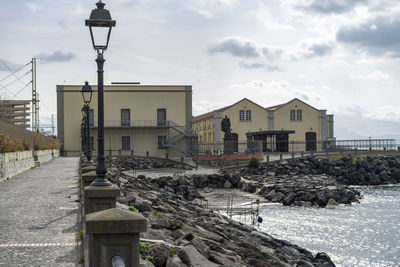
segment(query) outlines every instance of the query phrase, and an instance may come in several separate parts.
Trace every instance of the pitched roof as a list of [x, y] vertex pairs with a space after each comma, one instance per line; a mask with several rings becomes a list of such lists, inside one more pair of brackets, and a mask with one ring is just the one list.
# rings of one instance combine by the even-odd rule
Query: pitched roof
[[280, 104], [268, 107], [264, 108], [267, 110], [274, 110], [278, 109], [283, 106], [287, 104], [288, 103], [282, 103], [284, 104]]
[[303, 101], [297, 98], [293, 98], [293, 99], [285, 103], [273, 106], [272, 106], [265, 108], [266, 110], [273, 111], [277, 110], [284, 106], [285, 106], [290, 103], [296, 100], [297, 100], [308, 106], [313, 109], [318, 110], [320, 110]]
[[202, 115], [192, 117], [192, 122], [195, 122], [200, 120], [205, 119], [212, 117], [214, 117], [214, 113], [216, 112], [220, 112], [224, 111], [237, 104], [245, 100], [246, 100], [259, 107], [263, 109], [264, 109], [263, 107], [256, 103], [252, 101], [247, 98], [244, 98], [240, 100], [231, 105], [218, 109], [215, 110], [207, 113], [201, 114]]

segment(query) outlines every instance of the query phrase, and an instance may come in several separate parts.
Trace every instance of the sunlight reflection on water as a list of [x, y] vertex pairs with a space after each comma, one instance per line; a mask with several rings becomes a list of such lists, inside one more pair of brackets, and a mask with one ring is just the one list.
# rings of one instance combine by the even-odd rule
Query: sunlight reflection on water
[[[334, 208], [309, 208], [285, 207], [279, 204], [265, 204], [260, 207], [260, 215], [263, 219], [260, 229], [277, 238], [289, 241], [315, 253], [322, 251], [328, 253], [337, 266], [400, 266], [400, 187], [358, 188], [364, 197], [360, 204], [346, 205], [341, 205]], [[235, 217], [239, 221], [244, 218]]]

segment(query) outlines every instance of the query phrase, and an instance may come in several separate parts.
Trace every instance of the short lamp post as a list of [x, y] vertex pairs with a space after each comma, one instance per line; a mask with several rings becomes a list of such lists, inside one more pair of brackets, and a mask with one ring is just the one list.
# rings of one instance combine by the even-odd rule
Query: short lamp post
[[82, 111], [82, 115], [81, 130], [81, 150], [85, 155], [86, 156], [86, 137], [85, 120], [86, 120], [84, 112], [84, 106], [81, 111]]
[[85, 149], [84, 151], [87, 159], [87, 163], [90, 164], [92, 163], [91, 160], [90, 135], [90, 118], [89, 114], [90, 110], [90, 106], [89, 105], [91, 101], [93, 92], [91, 87], [88, 82], [87, 80], [81, 90], [81, 91], [84, 103], [85, 103], [83, 109], [85, 121], [85, 125], [84, 130], [85, 128], [84, 138], [85, 142], [84, 145]]
[[111, 186], [112, 184], [105, 178], [107, 171], [105, 164], [104, 149], [104, 89], [103, 72], [104, 74], [103, 66], [105, 61], [103, 55], [108, 46], [111, 30], [116, 25], [116, 21], [112, 19], [109, 11], [104, 8], [105, 4], [100, 1], [96, 4], [97, 8], [92, 10], [91, 14], [89, 19], [85, 20], [85, 25], [89, 27], [91, 37], [93, 46], [97, 53], [97, 59], [96, 59], [98, 70], [97, 69], [98, 75], [98, 151], [96, 171], [97, 176], [96, 180], [91, 183], [91, 186]]

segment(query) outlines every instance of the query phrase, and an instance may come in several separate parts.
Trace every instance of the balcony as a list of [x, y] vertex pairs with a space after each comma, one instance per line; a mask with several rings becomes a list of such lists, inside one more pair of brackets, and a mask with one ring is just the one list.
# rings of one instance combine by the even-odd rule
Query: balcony
[[[173, 122], [168, 120], [167, 121], [147, 120], [134, 120], [130, 121], [112, 120], [105, 120], [104, 123], [104, 127], [107, 128], [128, 128], [126, 129], [133, 128], [167, 128], [171, 127]], [[90, 126], [92, 127], [90, 128], [97, 128], [98, 126], [98, 121], [94, 121], [94, 124]]]

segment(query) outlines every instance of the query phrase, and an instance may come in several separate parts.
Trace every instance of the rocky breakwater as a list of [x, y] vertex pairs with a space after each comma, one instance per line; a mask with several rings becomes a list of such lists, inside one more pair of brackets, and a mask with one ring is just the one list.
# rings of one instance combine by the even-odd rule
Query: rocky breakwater
[[261, 189], [257, 192], [262, 196], [264, 196], [268, 201], [281, 203], [286, 206], [303, 206], [310, 207], [312, 206], [323, 207], [340, 204], [350, 204], [353, 202], [358, 202], [361, 196], [358, 191], [350, 187], [338, 184], [334, 178], [324, 175], [293, 175], [273, 176], [265, 177], [265, 182]]
[[280, 163], [267, 164], [251, 172], [245, 171], [247, 173], [257, 175], [263, 175], [271, 173], [275, 176], [290, 174], [301, 174], [306, 175], [315, 174], [325, 174], [329, 176], [334, 177], [339, 184], [350, 185], [376, 185], [395, 184], [400, 183], [400, 155], [390, 155], [388, 156], [360, 156], [354, 157], [350, 156], [346, 156], [337, 159], [321, 158], [314, 157], [284, 161]]
[[176, 166], [173, 162], [163, 159], [150, 158], [138, 157], [126, 156], [122, 156], [120, 157], [107, 158], [106, 162], [108, 166], [112, 165], [110, 166], [117, 168], [122, 171], [135, 170], [149, 169], [168, 168], [172, 168]]
[[[142, 259], [141, 266], [165, 266], [169, 267], [188, 266], [335, 266], [326, 253], [319, 253], [314, 256], [308, 251], [283, 240], [276, 239], [265, 233], [260, 232], [253, 227], [244, 225], [203, 207], [199, 203], [200, 196], [197, 191], [197, 186], [223, 186], [227, 182], [221, 183], [216, 177], [206, 178], [201, 176], [176, 178], [166, 177], [151, 179], [142, 176], [135, 178], [121, 175], [112, 171], [108, 174], [110, 180], [119, 184], [121, 191], [120, 202], [119, 206], [123, 208], [134, 207], [148, 219], [148, 231], [142, 235], [141, 254]], [[235, 184], [236, 178], [232, 180], [226, 179], [231, 185]], [[217, 177], [222, 179], [229, 176], [224, 175]]]

